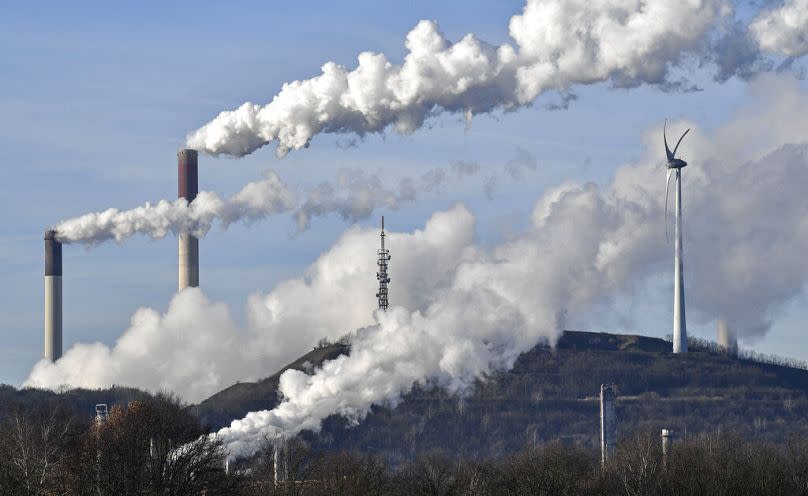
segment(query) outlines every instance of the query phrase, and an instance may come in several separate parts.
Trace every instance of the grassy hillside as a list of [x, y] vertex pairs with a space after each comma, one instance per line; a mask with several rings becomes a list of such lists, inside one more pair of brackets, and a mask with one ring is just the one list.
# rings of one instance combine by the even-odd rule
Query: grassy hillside
[[[753, 359], [732, 357], [697, 342], [693, 353], [672, 355], [669, 342], [649, 337], [565, 331], [555, 350], [541, 345], [522, 355], [511, 371], [498, 373], [478, 384], [471, 396], [462, 400], [448, 397], [440, 391], [421, 387], [411, 392], [395, 410], [375, 406], [365, 423], [348, 429], [338, 417], [329, 418], [320, 436], [306, 436], [315, 448], [327, 450], [350, 449], [383, 453], [394, 458], [436, 449], [466, 454], [496, 456], [521, 449], [527, 444], [558, 440], [593, 448], [598, 442], [598, 392], [601, 383], [615, 383], [617, 391], [618, 435], [629, 435], [641, 429], [672, 428], [684, 435], [722, 430], [780, 443], [791, 435], [808, 434], [808, 370]], [[197, 414], [215, 429], [251, 410], [272, 408], [277, 402], [278, 373], [260, 382], [236, 384], [194, 407]], [[334, 345], [315, 350], [287, 366], [304, 370], [350, 350], [344, 345]]]

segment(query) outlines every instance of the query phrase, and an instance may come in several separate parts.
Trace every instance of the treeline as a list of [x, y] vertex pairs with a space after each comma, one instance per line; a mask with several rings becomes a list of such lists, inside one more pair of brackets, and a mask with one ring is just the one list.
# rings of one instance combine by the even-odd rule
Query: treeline
[[0, 419], [0, 494], [5, 495], [297, 495], [386, 495], [485, 496], [554, 495], [808, 495], [808, 441], [798, 438], [776, 445], [727, 434], [700, 435], [674, 442], [667, 455], [663, 455], [659, 432], [642, 433], [620, 441], [615, 455], [602, 467], [598, 451], [578, 444], [551, 443], [527, 448], [520, 452], [495, 458], [478, 459], [437, 452], [422, 453], [392, 465], [389, 459], [373, 453], [317, 451], [300, 438], [287, 441], [277, 457], [270, 439], [255, 458], [226, 464], [226, 453], [220, 442], [205, 435], [205, 430], [175, 397], [159, 395], [112, 407], [104, 422], [74, 416], [61, 409], [36, 412], [17, 410]]
[[715, 342], [698, 337], [688, 336], [688, 350], [691, 352], [703, 352], [715, 354], [730, 354], [742, 361], [754, 364], [760, 364], [805, 370], [808, 370], [808, 365], [805, 361], [773, 354], [759, 353], [749, 349], [737, 348], [733, 350], [729, 350]]
[[528, 449], [501, 459], [480, 461], [454, 458], [440, 453], [424, 454], [395, 469], [376, 456], [346, 452], [309, 457], [301, 443], [294, 445], [287, 456], [290, 470], [277, 485], [270, 483], [269, 454], [251, 470], [254, 494], [280, 495], [345, 496], [373, 495], [410, 496], [513, 496], [556, 495], [673, 495], [808, 495], [808, 442], [797, 439], [782, 447], [747, 441], [731, 435], [705, 435], [674, 444], [667, 456], [663, 456], [660, 438], [655, 434], [641, 434], [620, 444], [615, 455], [605, 466], [601, 465], [598, 453], [574, 446], [554, 444]]
[[191, 415], [177, 398], [162, 394], [111, 407], [105, 421], [94, 421], [90, 415], [76, 415], [73, 410], [60, 406], [44, 409], [11, 409], [0, 420], [0, 495], [168, 495], [238, 494], [240, 480], [226, 475], [224, 465], [225, 455], [220, 442], [208, 438], [197, 419]]

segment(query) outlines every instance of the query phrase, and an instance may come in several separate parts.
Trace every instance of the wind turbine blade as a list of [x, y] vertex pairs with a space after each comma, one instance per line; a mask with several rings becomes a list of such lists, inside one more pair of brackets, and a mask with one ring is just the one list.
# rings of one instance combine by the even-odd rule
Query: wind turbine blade
[[670, 242], [669, 241], [667, 217], [668, 204], [669, 192], [669, 188], [671, 176], [675, 170], [669, 168], [667, 172], [666, 187], [665, 210], [664, 222], [665, 222], [666, 241]]
[[673, 151], [672, 157], [673, 156], [675, 156], [676, 152], [678, 149], [679, 145], [682, 141], [685, 136], [690, 130], [690, 128], [688, 128], [683, 134], [678, 141]]
[[667, 121], [665, 118], [665, 122], [663, 126], [663, 137], [667, 159], [670, 163], [674, 156], [671, 152], [668, 145], [666, 137], [666, 125]]

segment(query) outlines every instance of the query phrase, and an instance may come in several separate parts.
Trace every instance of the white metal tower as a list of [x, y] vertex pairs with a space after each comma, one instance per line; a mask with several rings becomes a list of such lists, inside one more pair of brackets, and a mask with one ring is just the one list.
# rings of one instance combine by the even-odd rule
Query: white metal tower
[[690, 128], [680, 137], [672, 153], [668, 147], [665, 129], [663, 135], [667, 160], [667, 169], [665, 210], [666, 234], [667, 232], [667, 211], [668, 191], [671, 177], [673, 176], [676, 182], [675, 205], [675, 238], [674, 242], [675, 260], [675, 266], [673, 324], [673, 353], [684, 353], [688, 352], [687, 342], [684, 283], [683, 276], [682, 219], [681, 174], [683, 169], [688, 163], [675, 157], [676, 152], [682, 140]]

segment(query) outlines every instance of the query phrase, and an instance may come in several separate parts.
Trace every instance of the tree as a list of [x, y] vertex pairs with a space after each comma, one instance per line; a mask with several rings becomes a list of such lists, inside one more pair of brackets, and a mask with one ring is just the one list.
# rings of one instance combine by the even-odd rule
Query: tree
[[311, 486], [313, 495], [350, 496], [382, 496], [390, 493], [390, 477], [387, 466], [379, 459], [370, 455], [345, 452], [327, 454], [316, 459], [312, 464], [311, 477], [317, 482]]
[[0, 441], [3, 461], [0, 465], [0, 482], [3, 488], [12, 489], [8, 494], [30, 495], [46, 495], [59, 486], [59, 473], [64, 463], [65, 453], [63, 447], [70, 428], [70, 423], [61, 409], [53, 409], [47, 415], [34, 412], [26, 414], [19, 410], [11, 413], [0, 428]]
[[82, 490], [94, 485], [97, 493], [121, 495], [150, 494], [172, 496], [207, 494], [230, 494], [238, 489], [241, 481], [236, 477], [228, 477], [224, 469], [225, 451], [220, 440], [205, 435], [197, 420], [189, 414], [177, 397], [161, 394], [152, 399], [132, 401], [126, 407], [114, 406], [105, 422], [97, 423], [89, 430], [85, 439], [77, 481]]

